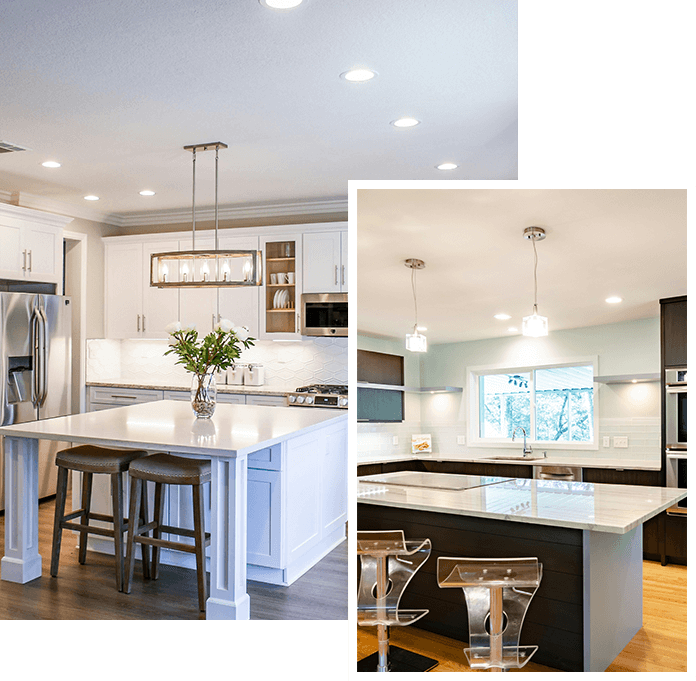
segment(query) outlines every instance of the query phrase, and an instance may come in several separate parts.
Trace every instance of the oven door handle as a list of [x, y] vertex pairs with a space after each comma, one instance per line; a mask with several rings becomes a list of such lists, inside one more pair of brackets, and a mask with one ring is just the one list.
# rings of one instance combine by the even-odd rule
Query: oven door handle
[[667, 384], [665, 390], [666, 388], [666, 393], [671, 394], [676, 394], [687, 393], [687, 388], [686, 384]]
[[688, 458], [687, 453], [682, 450], [680, 451], [676, 451], [666, 450], [666, 458], [673, 460], [685, 460]]

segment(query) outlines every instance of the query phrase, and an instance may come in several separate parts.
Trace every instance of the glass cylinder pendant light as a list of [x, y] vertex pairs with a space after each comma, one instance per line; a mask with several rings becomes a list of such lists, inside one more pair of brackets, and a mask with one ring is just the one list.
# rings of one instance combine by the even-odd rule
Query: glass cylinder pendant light
[[532, 241], [534, 249], [534, 297], [533, 314], [523, 318], [522, 331], [522, 335], [530, 337], [539, 337], [548, 335], [548, 318], [538, 314], [537, 303], [537, 260], [536, 242], [546, 238], [545, 229], [538, 227], [529, 227], [524, 230], [524, 238]]
[[417, 313], [417, 304], [415, 280], [415, 276], [416, 270], [425, 268], [425, 264], [422, 260], [410, 258], [406, 260], [404, 264], [412, 270], [411, 279], [414, 302], [415, 314], [415, 322], [412, 334], [406, 334], [406, 349], [413, 352], [427, 352], [427, 338], [419, 332]]
[[[150, 285], [157, 288], [226, 287], [260, 286], [262, 282], [261, 252], [257, 250], [220, 250], [218, 246], [218, 150], [227, 148], [226, 144], [219, 142], [185, 146], [184, 149], [193, 153], [193, 162], [192, 231], [193, 235], [192, 250], [151, 254]], [[196, 171], [196, 152], [215, 149], [215, 250], [196, 250], [195, 245], [196, 212], [195, 197]]]

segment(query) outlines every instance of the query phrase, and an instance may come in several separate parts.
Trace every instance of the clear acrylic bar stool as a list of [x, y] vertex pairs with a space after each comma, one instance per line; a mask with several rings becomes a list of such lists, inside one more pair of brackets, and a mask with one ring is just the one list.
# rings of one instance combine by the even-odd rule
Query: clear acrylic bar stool
[[407, 626], [417, 621], [430, 611], [426, 610], [399, 609], [399, 602], [407, 585], [420, 567], [425, 563], [431, 552], [430, 539], [406, 540], [402, 530], [385, 531], [361, 531], [357, 533], [358, 551], [361, 561], [361, 572], [357, 602], [359, 626], [377, 626], [378, 651], [358, 662], [358, 671], [377, 672], [412, 672], [427, 671], [437, 665], [437, 661], [395, 646], [389, 647], [389, 626]]
[[463, 588], [468, 612], [469, 634], [469, 648], [464, 650], [471, 668], [498, 671], [523, 667], [537, 650], [539, 646], [519, 646], [521, 629], [528, 606], [540, 583], [542, 575], [542, 566], [536, 558], [486, 559], [439, 557], [437, 565], [438, 584], [440, 588]]

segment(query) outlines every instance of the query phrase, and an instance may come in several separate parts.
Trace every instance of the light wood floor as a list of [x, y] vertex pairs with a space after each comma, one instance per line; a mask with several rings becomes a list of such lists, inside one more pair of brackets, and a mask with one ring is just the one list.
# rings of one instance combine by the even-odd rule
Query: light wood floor
[[[643, 627], [606, 671], [611, 672], [687, 672], [687, 567], [674, 565], [662, 566], [657, 562], [644, 561], [644, 596]], [[461, 642], [410, 627], [393, 627], [390, 631], [390, 643], [438, 660], [439, 664], [432, 672], [452, 672], [471, 671], [467, 665]], [[358, 627], [358, 659], [362, 659], [377, 650], [376, 635], [372, 627]], [[557, 672], [558, 670], [536, 664], [532, 661], [520, 670], [510, 670], [525, 672]]]
[[[89, 552], [85, 566], [78, 563], [76, 541], [71, 532], [64, 532], [58, 578], [49, 575], [54, 507], [53, 499], [39, 503], [39, 551], [43, 560], [42, 578], [23, 585], [0, 581], [0, 619], [31, 620], [169, 620], [204, 619], [204, 614], [198, 611], [195, 571], [161, 564], [159, 580], [144, 581], [137, 561], [131, 594], [116, 592], [113, 560], [111, 556]], [[348, 587], [347, 542], [343, 543], [288, 588], [249, 582], [247, 590], [251, 598], [251, 620], [347, 620]], [[4, 513], [0, 513], [0, 555], [4, 554]]]

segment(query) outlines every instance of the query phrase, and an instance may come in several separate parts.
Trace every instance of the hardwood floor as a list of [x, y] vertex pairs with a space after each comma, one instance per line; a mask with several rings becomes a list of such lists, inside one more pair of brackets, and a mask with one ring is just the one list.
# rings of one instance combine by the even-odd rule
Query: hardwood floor
[[[23, 585], [0, 581], [0, 620], [193, 620], [206, 618], [198, 609], [195, 571], [161, 564], [159, 580], [143, 581], [139, 559], [137, 562], [131, 594], [116, 592], [113, 557], [88, 551], [86, 565], [78, 564], [76, 538], [69, 532], [64, 532], [58, 577], [53, 578], [49, 575], [54, 504], [51, 499], [39, 503], [39, 550], [43, 560], [42, 578]], [[348, 595], [347, 541], [343, 543], [288, 588], [248, 581], [252, 620], [346, 620]], [[4, 554], [4, 513], [0, 513], [0, 555]]]
[[[608, 668], [607, 672], [687, 672], [687, 570], [685, 566], [672, 565], [662, 566], [657, 562], [644, 561], [644, 600], [643, 627]], [[439, 664], [432, 672], [453, 672], [470, 671], [462, 650], [464, 646], [461, 642], [410, 627], [391, 627], [390, 640], [393, 644], [438, 660]], [[377, 650], [376, 635], [372, 627], [358, 627], [358, 660]], [[509, 671], [534, 672], [557, 672], [558, 670], [534, 664], [532, 660], [522, 669]], [[525, 640], [523, 628], [522, 643], [534, 644]], [[462, 627], [468, 626], [464, 618]]]

